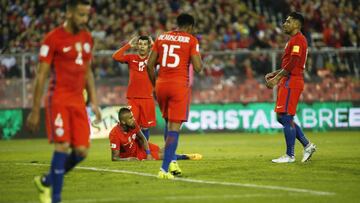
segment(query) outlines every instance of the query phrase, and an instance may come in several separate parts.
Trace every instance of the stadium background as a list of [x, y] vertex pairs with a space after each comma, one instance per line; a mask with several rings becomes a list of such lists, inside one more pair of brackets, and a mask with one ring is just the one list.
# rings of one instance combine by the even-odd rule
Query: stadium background
[[[123, 45], [135, 33], [150, 35], [154, 38], [163, 31], [173, 29], [176, 15], [181, 12], [189, 12], [195, 15], [197, 20], [196, 35], [200, 42], [205, 66], [205, 70], [199, 75], [195, 75], [193, 82], [192, 109], [189, 123], [185, 125], [185, 131], [194, 132], [218, 131], [275, 132], [280, 130], [272, 112], [275, 94], [264, 86], [263, 78], [266, 73], [278, 68], [282, 52], [288, 37], [281, 32], [281, 24], [287, 13], [293, 10], [304, 12], [306, 20], [303, 33], [307, 37], [310, 49], [305, 72], [306, 85], [302, 96], [297, 119], [304, 128], [319, 131], [338, 129], [358, 130], [360, 125], [360, 112], [359, 108], [360, 90], [359, 74], [360, 60], [359, 38], [360, 34], [359, 23], [360, 15], [356, 0], [312, 1], [298, 1], [280, 0], [275, 4], [268, 0], [221, 1], [199, 0], [179, 1], [175, 0], [161, 1], [116, 1], [94, 0], [89, 25], [95, 41], [95, 52], [92, 67], [96, 77], [97, 92], [104, 115], [103, 123], [92, 127], [96, 133], [100, 131], [97, 136], [106, 137], [108, 131], [116, 122], [116, 106], [126, 104], [126, 87], [128, 79], [127, 65], [114, 62], [110, 56], [114, 50]], [[64, 18], [64, 4], [60, 1], [33, 1], [16, 0], [12, 1], [1, 1], [0, 74], [0, 132], [3, 139], [31, 137], [23, 128], [23, 122], [31, 106], [33, 79], [36, 73], [37, 55], [40, 42], [44, 34], [56, 26], [61, 24]], [[157, 110], [159, 126], [152, 131], [159, 134], [163, 126], [159, 112]], [[36, 136], [45, 137], [44, 126]]]
[[[146, 0], [142, 1], [128, 0], [93, 0], [93, 7], [89, 26], [95, 41], [95, 52], [92, 67], [95, 73], [98, 97], [102, 106], [103, 122], [93, 128], [97, 137], [106, 137], [106, 130], [116, 123], [116, 111], [119, 105], [124, 105], [128, 73], [126, 65], [115, 63], [110, 57], [114, 50], [123, 45], [134, 32], [149, 34], [154, 38], [163, 31], [173, 28], [175, 16], [182, 11], [193, 13], [198, 20], [197, 33], [205, 63], [205, 71], [194, 78], [190, 121], [184, 127], [177, 153], [201, 153], [204, 159], [198, 161], [179, 161], [185, 176], [174, 181], [166, 181], [155, 178], [160, 162], [156, 161], [132, 162], [111, 162], [108, 139], [92, 139], [89, 157], [66, 178], [62, 202], [174, 202], [267, 202], [356, 202], [360, 197], [360, 147], [359, 131], [360, 127], [360, 84], [359, 79], [360, 57], [359, 39], [360, 11], [357, 0], [197, 0]], [[32, 85], [36, 70], [38, 48], [43, 35], [63, 21], [64, 1], [42, 0], [0, 0], [0, 175], [0, 202], [32, 203], [37, 201], [37, 193], [32, 182], [33, 177], [48, 170], [53, 146], [46, 143], [45, 124], [41, 124], [40, 133], [30, 134], [23, 128], [32, 100]], [[318, 150], [310, 162], [301, 163], [302, 147], [297, 143], [295, 151], [297, 161], [292, 164], [271, 164], [270, 160], [284, 152], [284, 139], [273, 113], [274, 93], [263, 86], [264, 74], [279, 67], [281, 54], [288, 37], [282, 34], [280, 26], [287, 13], [295, 10], [303, 12], [306, 19], [304, 30], [310, 48], [305, 76], [306, 84], [296, 118], [306, 131], [306, 136], [317, 145]], [[163, 146], [163, 137], [155, 134], [161, 134], [163, 124], [157, 111], [159, 125], [152, 131], [151, 142]]]

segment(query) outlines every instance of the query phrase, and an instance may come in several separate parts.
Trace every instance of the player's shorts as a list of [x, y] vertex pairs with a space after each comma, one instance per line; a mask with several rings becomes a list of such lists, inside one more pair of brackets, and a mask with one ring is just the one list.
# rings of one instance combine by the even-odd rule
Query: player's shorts
[[[160, 149], [159, 146], [155, 145], [156, 144], [149, 143], [150, 152], [152, 156], [155, 160], [159, 160], [160, 159], [159, 157], [159, 153]], [[146, 159], [147, 156], [145, 150], [141, 149], [137, 154], [137, 158], [140, 160], [142, 160]]]
[[82, 146], [89, 147], [90, 129], [88, 117], [85, 106], [74, 106], [54, 105], [46, 106], [46, 125], [49, 142], [53, 142], [57, 143], [66, 142], [70, 143], [71, 146], [75, 147]]
[[156, 125], [155, 103], [153, 98], [128, 98], [128, 106], [132, 107], [130, 108], [132, 112], [135, 119], [139, 125], [141, 127], [146, 128], [156, 126]]
[[277, 97], [276, 106], [274, 111], [278, 113], [286, 113], [290, 115], [295, 115], [296, 113], [297, 106], [300, 96], [302, 92], [302, 89], [293, 89], [287, 88], [284, 86], [278, 86], [278, 90]]
[[187, 121], [188, 117], [190, 104], [191, 94], [191, 90], [188, 86], [180, 84], [174, 83], [157, 83], [155, 88], [157, 99], [163, 118], [171, 122], [183, 122]]

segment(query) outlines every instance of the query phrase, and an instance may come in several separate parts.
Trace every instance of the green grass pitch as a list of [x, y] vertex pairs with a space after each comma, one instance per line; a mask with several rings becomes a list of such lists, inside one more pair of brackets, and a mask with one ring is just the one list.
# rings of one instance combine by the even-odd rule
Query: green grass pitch
[[[301, 163], [302, 153], [302, 148], [299, 142], [296, 143], [296, 162], [291, 164], [272, 164], [270, 160], [284, 154], [285, 148], [285, 142], [282, 134], [264, 135], [240, 133], [236, 134], [219, 133], [192, 135], [181, 134], [178, 153], [190, 153], [195, 152], [203, 154], [203, 159], [199, 161], [178, 161], [184, 173], [183, 179], [173, 181], [169, 180], [160, 180], [155, 178], [162, 161], [122, 162], [111, 162], [109, 144], [107, 139], [92, 141], [89, 157], [79, 166], [84, 168], [79, 168], [66, 175], [63, 192], [63, 203], [78, 202], [199, 202], [341, 202], [359, 202], [360, 195], [360, 132], [335, 132], [307, 133], [308, 137], [317, 145], [318, 149], [309, 163]], [[37, 192], [32, 181], [33, 177], [48, 170], [53, 146], [48, 144], [45, 139], [0, 141], [0, 203], [15, 203], [37, 202]], [[152, 136], [151, 141], [158, 144], [163, 145], [162, 136]]]

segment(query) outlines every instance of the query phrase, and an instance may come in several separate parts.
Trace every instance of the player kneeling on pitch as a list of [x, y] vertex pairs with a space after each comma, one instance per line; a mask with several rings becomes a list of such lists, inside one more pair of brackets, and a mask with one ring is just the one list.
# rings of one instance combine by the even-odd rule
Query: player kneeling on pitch
[[[111, 157], [112, 161], [119, 161], [142, 160], [163, 160], [163, 150], [156, 145], [148, 142], [134, 118], [134, 117], [129, 108], [123, 106], [119, 111], [118, 115], [119, 123], [111, 131], [109, 137], [110, 141], [111, 153]], [[200, 160], [203, 156], [199, 154], [182, 154], [177, 156], [177, 160]]]

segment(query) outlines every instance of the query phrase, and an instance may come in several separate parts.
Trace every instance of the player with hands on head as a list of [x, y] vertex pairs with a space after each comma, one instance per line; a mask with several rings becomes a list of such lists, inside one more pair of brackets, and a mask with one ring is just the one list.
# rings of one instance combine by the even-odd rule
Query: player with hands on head
[[[151, 83], [147, 74], [146, 67], [150, 50], [153, 42], [150, 36], [133, 36], [128, 43], [116, 51], [114, 53], [112, 57], [116, 61], [123, 63], [127, 63], [129, 70], [129, 81], [127, 93], [127, 102], [135, 118], [147, 140], [149, 140], [150, 132], [149, 128], [156, 126], [155, 104], [153, 96], [153, 87]], [[137, 54], [126, 54], [124, 53], [131, 48], [137, 48]]]

